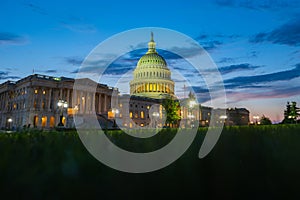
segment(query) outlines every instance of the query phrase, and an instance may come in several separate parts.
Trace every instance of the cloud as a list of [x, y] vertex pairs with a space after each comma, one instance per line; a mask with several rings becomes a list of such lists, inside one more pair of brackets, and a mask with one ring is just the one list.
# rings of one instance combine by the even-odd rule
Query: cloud
[[276, 28], [270, 32], [262, 32], [255, 35], [249, 39], [250, 42], [255, 43], [270, 42], [276, 44], [282, 44], [292, 46], [299, 46], [300, 44], [300, 18], [296, 18], [289, 21], [281, 26], [277, 28]]
[[62, 27], [63, 27], [74, 32], [87, 33], [93, 33], [97, 32], [97, 28], [92, 24], [82, 23], [77, 24], [66, 22], [61, 22]]
[[287, 9], [292, 8], [299, 7], [299, 2], [296, 0], [288, 0], [290, 1], [282, 0], [269, 0], [259, 1], [239, 0], [215, 0], [215, 3], [220, 6], [225, 7], [233, 7], [238, 8], [240, 7], [255, 10], [267, 10], [271, 9], [272, 10]]
[[223, 44], [223, 42], [216, 40], [211, 40], [213, 41], [209, 41], [201, 43], [200, 43], [205, 50], [209, 51], [213, 50], [217, 48], [221, 45]]
[[221, 64], [222, 63], [231, 63], [235, 61], [235, 59], [233, 58], [228, 57], [224, 57], [222, 58], [218, 61], [216, 62]]
[[246, 88], [250, 88], [257, 85], [258, 84], [262, 84], [279, 81], [285, 81], [300, 77], [300, 63], [299, 63], [292, 69], [273, 73], [260, 75], [252, 76], [242, 76], [229, 79], [228, 79], [224, 81], [226, 89]]
[[232, 65], [221, 67], [220, 66], [219, 71], [223, 74], [227, 74], [233, 72], [240, 71], [253, 70], [258, 68], [262, 66], [255, 66], [248, 63], [243, 63], [241, 64]]
[[199, 43], [205, 50], [210, 51], [211, 51], [218, 48], [219, 47], [224, 44], [225, 41], [229, 41], [229, 42], [235, 39], [241, 37], [238, 35], [234, 34], [230, 35], [220, 34], [201, 34], [194, 39], [199, 42]]
[[294, 96], [299, 95], [300, 87], [300, 86], [296, 85], [297, 86], [285, 87], [287, 86], [277, 87], [279, 86], [266, 87], [259, 89], [248, 91], [250, 90], [238, 91], [227, 91], [226, 94], [229, 99], [233, 99], [234, 101], [230, 102], [232, 103], [252, 99], [264, 99], [283, 98], [288, 98]]
[[64, 61], [68, 64], [75, 65], [81, 65], [81, 64], [83, 61], [83, 59], [78, 57], [64, 57]]
[[57, 73], [58, 71], [54, 69], [47, 69], [49, 70], [45, 70], [39, 71], [41, 70], [36, 70], [36, 72], [49, 73]]
[[32, 11], [42, 15], [48, 15], [48, 14], [45, 9], [42, 8], [36, 4], [35, 4], [31, 2], [25, 2], [22, 4], [26, 7], [30, 8]]
[[0, 32], [0, 45], [6, 45], [4, 44], [14, 45], [18, 45], [23, 44], [27, 42], [27, 39], [22, 36], [7, 32]]
[[0, 80], [4, 80], [15, 79], [20, 79], [20, 77], [18, 76], [14, 76], [8, 75], [12, 72], [4, 71], [0, 71]]

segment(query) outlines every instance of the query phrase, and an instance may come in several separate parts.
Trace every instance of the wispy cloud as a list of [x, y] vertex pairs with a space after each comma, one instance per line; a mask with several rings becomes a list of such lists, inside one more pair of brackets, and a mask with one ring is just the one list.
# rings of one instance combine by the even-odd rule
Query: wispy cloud
[[258, 84], [262, 84], [279, 81], [285, 81], [300, 77], [300, 64], [298, 64], [292, 69], [278, 72], [260, 75], [250, 76], [242, 76], [229, 79], [228, 79], [224, 81], [226, 89], [231, 89], [244, 88], [248, 87], [249, 88], [257, 86]]
[[62, 16], [55, 14], [44, 8], [38, 4], [34, 2], [26, 2], [22, 4], [25, 6], [25, 7], [30, 9], [31, 11], [41, 15], [48, 16], [55, 20], [56, 21], [60, 24], [60, 27], [67, 29], [74, 32], [85, 33], [92, 33], [97, 32], [97, 29], [95, 25], [90, 23], [86, 22], [83, 18], [74, 16]]
[[82, 23], [76, 23], [78, 24], [67, 22], [66, 21], [61, 23], [61, 26], [67, 29], [75, 32], [86, 33], [93, 33], [97, 32], [97, 28], [92, 24]]
[[32, 11], [42, 15], [48, 15], [47, 11], [38, 5], [32, 2], [24, 2], [23, 5], [28, 8], [32, 10]]
[[246, 71], [253, 70], [261, 67], [262, 66], [258, 66], [252, 65], [248, 63], [242, 63], [240, 64], [232, 65], [221, 67], [220, 66], [219, 70], [223, 75], [226, 74], [233, 72]]
[[20, 77], [18, 76], [14, 76], [10, 75], [11, 73], [12, 72], [4, 71], [0, 71], [0, 80], [11, 80], [12, 78], [12, 80], [16, 79], [20, 79]]
[[282, 44], [292, 46], [299, 46], [300, 44], [300, 18], [296, 18], [291, 20], [277, 28], [269, 32], [262, 32], [257, 34], [250, 38], [249, 42], [255, 43], [270, 42], [276, 44]]
[[233, 7], [240, 8], [238, 7], [256, 10], [269, 10], [269, 9], [273, 10], [293, 8], [298, 7], [300, 6], [299, 1], [295, 0], [288, 0], [290, 1], [282, 0], [270, 0], [258, 1], [240, 0], [215, 0], [215, 3], [220, 6], [229, 7]]
[[230, 90], [232, 91], [227, 91], [226, 94], [229, 99], [231, 99], [231, 103], [233, 103], [246, 100], [255, 99], [265, 99], [284, 98], [288, 98], [294, 96], [299, 95], [300, 87], [300, 86], [297, 85], [289, 87], [283, 85], [281, 86], [274, 86], [264, 87], [260, 89], [253, 89], [251, 90], [247, 89], [242, 91]]
[[0, 45], [6, 45], [4, 44], [11, 45], [21, 45], [26, 43], [27, 41], [28, 40], [24, 37], [19, 35], [13, 34], [15, 33], [4, 32], [0, 32]]
[[79, 57], [64, 57], [63, 59], [65, 63], [77, 66], [81, 65], [81, 64], [83, 61], [83, 59]]
[[200, 34], [194, 39], [199, 42], [199, 43], [205, 50], [210, 51], [214, 50], [218, 48], [226, 42], [231, 42], [240, 37], [239, 35], [233, 34], [229, 35], [221, 34]]

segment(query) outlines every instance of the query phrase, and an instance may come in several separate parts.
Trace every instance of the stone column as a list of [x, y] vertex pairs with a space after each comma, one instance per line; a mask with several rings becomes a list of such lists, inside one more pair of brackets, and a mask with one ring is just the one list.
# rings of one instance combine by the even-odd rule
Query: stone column
[[51, 106], [51, 97], [52, 99], [51, 95], [52, 91], [52, 89], [51, 87], [48, 91], [49, 95], [48, 93], [48, 106], [47, 104], [48, 111], [51, 111], [50, 104]]
[[70, 105], [71, 101], [70, 100], [70, 91], [71, 90], [67, 89], [67, 96], [66, 100], [69, 105]]
[[92, 97], [91, 102], [92, 100], [91, 104], [92, 108], [91, 109], [92, 113], [95, 113], [95, 97], [96, 93], [92, 93]]
[[104, 94], [104, 108], [103, 112], [107, 113], [107, 96], [108, 95]]
[[100, 94], [98, 94], [99, 98], [98, 99], [98, 112], [101, 113], [102, 111], [101, 105], [102, 101], [102, 97], [101, 99], [102, 95]]
[[60, 89], [60, 93], [59, 98], [62, 99], [62, 93], [63, 91], [61, 87]]

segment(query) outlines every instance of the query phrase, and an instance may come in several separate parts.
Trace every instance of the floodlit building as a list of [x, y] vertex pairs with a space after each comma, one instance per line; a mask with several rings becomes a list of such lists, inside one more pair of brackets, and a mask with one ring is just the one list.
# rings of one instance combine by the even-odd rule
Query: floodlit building
[[171, 78], [171, 72], [167, 66], [167, 63], [164, 58], [157, 53], [156, 48], [156, 44], [153, 38], [153, 33], [151, 33], [151, 38], [148, 44], [148, 49], [147, 53], [140, 58], [135, 69], [133, 73], [133, 79], [130, 83], [130, 95], [152, 98], [157, 99], [162, 99], [168, 97], [174, 97], [174, 82]]
[[[199, 105], [194, 95], [190, 94], [189, 98], [181, 99], [176, 99], [174, 88], [175, 84], [171, 77], [171, 73], [164, 58], [156, 52], [156, 45], [151, 32], [151, 38], [148, 44], [148, 51], [139, 60], [133, 73], [133, 80], [129, 82], [130, 90], [130, 95], [119, 95], [118, 89], [109, 87], [106, 85], [97, 83], [87, 78], [79, 79], [75, 79], [63, 77], [53, 77], [45, 75], [34, 74], [15, 82], [10, 81], [0, 84], [0, 128], [10, 129], [24, 127], [52, 128], [57, 126], [74, 127], [73, 115], [76, 114], [78, 120], [82, 119], [80, 123], [85, 123], [84, 118], [88, 121], [87, 117], [96, 115], [100, 125], [106, 127], [117, 119], [123, 126], [131, 128], [139, 126], [160, 127], [164, 126], [164, 117], [163, 100], [167, 98], [180, 102], [180, 106], [178, 112], [181, 121], [184, 126], [192, 126], [195, 121], [199, 122], [199, 126], [208, 126], [211, 121], [212, 112], [219, 110]], [[226, 109], [226, 115], [216, 116], [213, 122], [229, 125], [247, 125], [249, 122], [249, 111], [244, 108], [236, 108], [232, 109]], [[83, 83], [75, 87], [75, 83]]]
[[[81, 114], [91, 114], [95, 113], [106, 116], [111, 104], [110, 102], [112, 93], [114, 89], [102, 84], [96, 83], [89, 79], [83, 80], [81, 81], [92, 82], [96, 85], [96, 93], [93, 93], [86, 91], [73, 90], [75, 79], [63, 77], [53, 77], [44, 75], [34, 74], [15, 82], [10, 81], [0, 84], [0, 127], [12, 129], [14, 128], [27, 127], [52, 128], [58, 125], [60, 121], [60, 116], [62, 116], [62, 122], [64, 126], [69, 127], [74, 126], [72, 116], [74, 113]], [[57, 106], [59, 101], [63, 101], [62, 107]]]

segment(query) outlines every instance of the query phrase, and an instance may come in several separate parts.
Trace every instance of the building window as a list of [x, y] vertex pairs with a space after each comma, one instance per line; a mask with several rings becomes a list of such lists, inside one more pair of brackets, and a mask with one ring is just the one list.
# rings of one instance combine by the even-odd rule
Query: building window
[[130, 118], [132, 118], [133, 114], [134, 113], [130, 112]]
[[34, 91], [35, 94], [38, 94], [38, 90], [36, 88]]
[[33, 107], [36, 108], [37, 108], [37, 102], [35, 100], [34, 103]]
[[43, 92], [44, 96], [46, 93], [46, 91], [44, 89]]
[[47, 118], [48, 117], [44, 116], [42, 118], [42, 127], [45, 127], [47, 123]]
[[144, 111], [141, 111], [140, 114], [141, 118], [144, 119]]
[[138, 113], [136, 112], [135, 114], [135, 118], [138, 118]]

